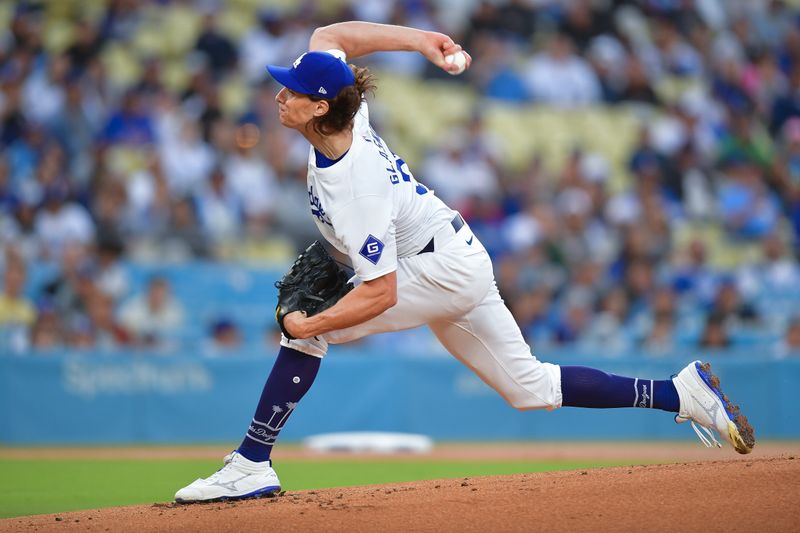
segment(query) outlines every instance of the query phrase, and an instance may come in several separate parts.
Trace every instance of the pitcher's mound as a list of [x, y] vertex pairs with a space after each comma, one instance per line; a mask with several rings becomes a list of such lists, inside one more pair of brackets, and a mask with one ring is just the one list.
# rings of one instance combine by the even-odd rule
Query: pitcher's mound
[[641, 532], [666, 531], [796, 531], [800, 520], [800, 457], [789, 456], [778, 458], [626, 467], [419, 482], [286, 493], [281, 496], [240, 502], [184, 505], [158, 504], [16, 518], [0, 521], [1, 531], [133, 531], [137, 533], [163, 531], [260, 531], [279, 532], [338, 531], [350, 533], [365, 531], [493, 532], [520, 531], [574, 532], [623, 531]]

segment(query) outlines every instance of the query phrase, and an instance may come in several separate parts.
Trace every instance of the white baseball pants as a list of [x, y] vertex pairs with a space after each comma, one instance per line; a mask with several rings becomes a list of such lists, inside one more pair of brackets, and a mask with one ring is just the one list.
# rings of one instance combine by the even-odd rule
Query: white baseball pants
[[485, 249], [466, 224], [456, 233], [448, 223], [434, 238], [435, 251], [397, 260], [397, 304], [373, 319], [352, 327], [327, 333], [316, 338], [299, 340], [282, 339], [282, 345], [316, 357], [324, 357], [329, 344], [342, 344], [373, 334], [403, 330], [427, 325], [450, 353], [472, 370], [511, 405], [520, 410], [559, 408], [562, 402], [559, 366], [538, 361], [533, 355], [513, 317], [500, 296], [495, 283], [491, 261]]

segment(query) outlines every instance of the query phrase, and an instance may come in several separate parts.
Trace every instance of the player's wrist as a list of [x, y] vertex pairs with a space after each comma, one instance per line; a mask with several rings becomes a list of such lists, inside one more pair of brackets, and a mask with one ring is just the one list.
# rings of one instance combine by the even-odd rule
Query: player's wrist
[[311, 320], [307, 315], [305, 311], [300, 311], [301, 315], [298, 319], [298, 321], [300, 332], [303, 336], [300, 338], [309, 338], [313, 337], [317, 335], [313, 330], [311, 326]]
[[431, 32], [424, 30], [417, 29], [413, 29], [410, 35], [411, 45], [413, 49], [420, 53], [424, 55], [426, 51], [430, 45], [431, 35], [430, 37]]

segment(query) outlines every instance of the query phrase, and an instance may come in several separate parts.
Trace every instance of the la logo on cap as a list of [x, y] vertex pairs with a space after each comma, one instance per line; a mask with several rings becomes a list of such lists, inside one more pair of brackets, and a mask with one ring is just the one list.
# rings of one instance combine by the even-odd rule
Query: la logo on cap
[[[317, 51], [311, 51], [301, 55], [295, 60], [290, 68], [268, 65], [267, 69], [274, 79], [288, 89], [297, 93], [328, 99], [334, 98], [342, 88], [355, 85], [355, 77], [349, 66], [340, 58], [332, 53]], [[319, 87], [315, 91], [313, 87]]]

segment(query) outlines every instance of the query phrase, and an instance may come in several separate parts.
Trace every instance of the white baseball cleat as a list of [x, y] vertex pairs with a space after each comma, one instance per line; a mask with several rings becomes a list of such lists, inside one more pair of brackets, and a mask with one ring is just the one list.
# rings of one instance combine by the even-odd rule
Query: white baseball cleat
[[269, 461], [261, 462], [251, 461], [234, 451], [225, 457], [223, 467], [206, 479], [198, 479], [189, 485], [177, 491], [175, 495], [175, 502], [182, 503], [203, 502], [252, 498], [268, 495], [280, 491], [280, 482]]
[[711, 371], [710, 364], [694, 360], [673, 378], [680, 400], [680, 411], [675, 417], [676, 422], [681, 423], [690, 421], [694, 430], [702, 442], [708, 447], [722, 447], [714, 434], [715, 431], [724, 438], [741, 454], [747, 454], [751, 452], [755, 444], [754, 432], [746, 417], [740, 413], [739, 407], [733, 404], [721, 390], [719, 379]]

